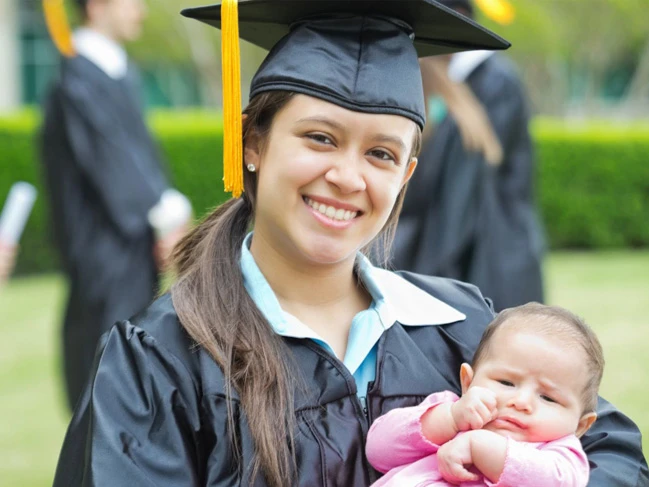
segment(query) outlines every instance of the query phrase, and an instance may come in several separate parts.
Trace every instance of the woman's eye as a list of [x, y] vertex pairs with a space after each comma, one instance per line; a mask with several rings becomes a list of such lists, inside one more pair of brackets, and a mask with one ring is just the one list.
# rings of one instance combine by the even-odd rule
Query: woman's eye
[[307, 134], [306, 137], [312, 140], [322, 144], [329, 145], [333, 145], [333, 142], [330, 137], [327, 136], [323, 134], [317, 133], [310, 133], [312, 134]]
[[505, 386], [509, 387], [513, 387], [515, 385], [511, 382], [506, 380], [498, 380], [499, 383]]
[[557, 403], [557, 401], [550, 397], [546, 395], [541, 395], [541, 398], [547, 402], [553, 403]]
[[387, 151], [379, 149], [375, 149], [368, 152], [369, 155], [382, 161], [396, 161], [395, 157]]

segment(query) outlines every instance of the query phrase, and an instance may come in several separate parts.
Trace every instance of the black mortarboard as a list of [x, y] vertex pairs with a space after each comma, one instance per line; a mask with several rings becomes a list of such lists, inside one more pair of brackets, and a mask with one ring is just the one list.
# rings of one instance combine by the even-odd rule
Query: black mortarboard
[[[270, 51], [253, 79], [250, 92], [252, 97], [262, 92], [282, 90], [305, 94], [329, 101], [343, 107], [361, 112], [395, 114], [407, 117], [423, 127], [425, 120], [425, 107], [418, 57], [478, 49], [507, 49], [509, 43], [476, 23], [433, 0], [241, 0], [237, 2], [227, 0], [219, 4], [182, 10], [182, 14], [218, 28], [222, 26], [222, 7], [238, 9], [238, 36]], [[224, 43], [226, 36], [226, 13], [223, 17]]]
[[472, 17], [474, 13], [472, 1], [470, 0], [438, 0], [441, 4], [453, 9], [463, 9]]

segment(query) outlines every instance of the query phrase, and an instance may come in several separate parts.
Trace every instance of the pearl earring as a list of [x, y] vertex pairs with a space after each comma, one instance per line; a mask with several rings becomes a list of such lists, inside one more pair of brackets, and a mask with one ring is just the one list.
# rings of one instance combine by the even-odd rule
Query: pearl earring
[[255, 172], [256, 170], [256, 166], [253, 164], [251, 163], [247, 165], [247, 168], [249, 172]]

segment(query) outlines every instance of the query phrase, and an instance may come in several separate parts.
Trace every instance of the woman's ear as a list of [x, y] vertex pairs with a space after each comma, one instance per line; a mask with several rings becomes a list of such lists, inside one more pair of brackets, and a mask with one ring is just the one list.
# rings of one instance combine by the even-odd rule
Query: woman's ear
[[462, 390], [462, 394], [465, 394], [469, 388], [474, 376], [474, 372], [471, 366], [467, 363], [462, 363], [460, 371], [460, 379]]
[[[250, 133], [246, 138], [245, 144], [243, 148], [243, 152], [244, 164], [246, 166], [253, 164], [258, 171], [259, 166], [261, 159], [261, 147], [260, 140], [259, 136], [255, 133]], [[247, 114], [242, 114], [242, 120], [245, 120], [247, 118]]]
[[405, 173], [403, 182], [402, 184], [404, 185], [409, 181], [413, 174], [416, 168], [418, 163], [418, 159], [417, 157], [413, 157], [409, 162]]
[[594, 411], [586, 414], [582, 416], [578, 424], [577, 430], [575, 434], [579, 438], [585, 434], [595, 421], [597, 419], [597, 415]]

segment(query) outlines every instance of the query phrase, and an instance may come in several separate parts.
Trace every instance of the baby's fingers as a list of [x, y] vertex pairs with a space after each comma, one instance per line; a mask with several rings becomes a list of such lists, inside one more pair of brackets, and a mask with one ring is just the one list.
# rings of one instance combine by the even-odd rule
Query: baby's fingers
[[478, 479], [478, 475], [473, 473], [469, 471], [460, 463], [447, 463], [443, 469], [440, 464], [440, 472], [445, 481], [455, 484], [458, 484], [462, 482], [474, 481]]
[[473, 413], [469, 420], [470, 425], [471, 429], [478, 429], [482, 428], [485, 424], [491, 421], [494, 415], [491, 409], [484, 404], [478, 403], [473, 406], [472, 411]]

